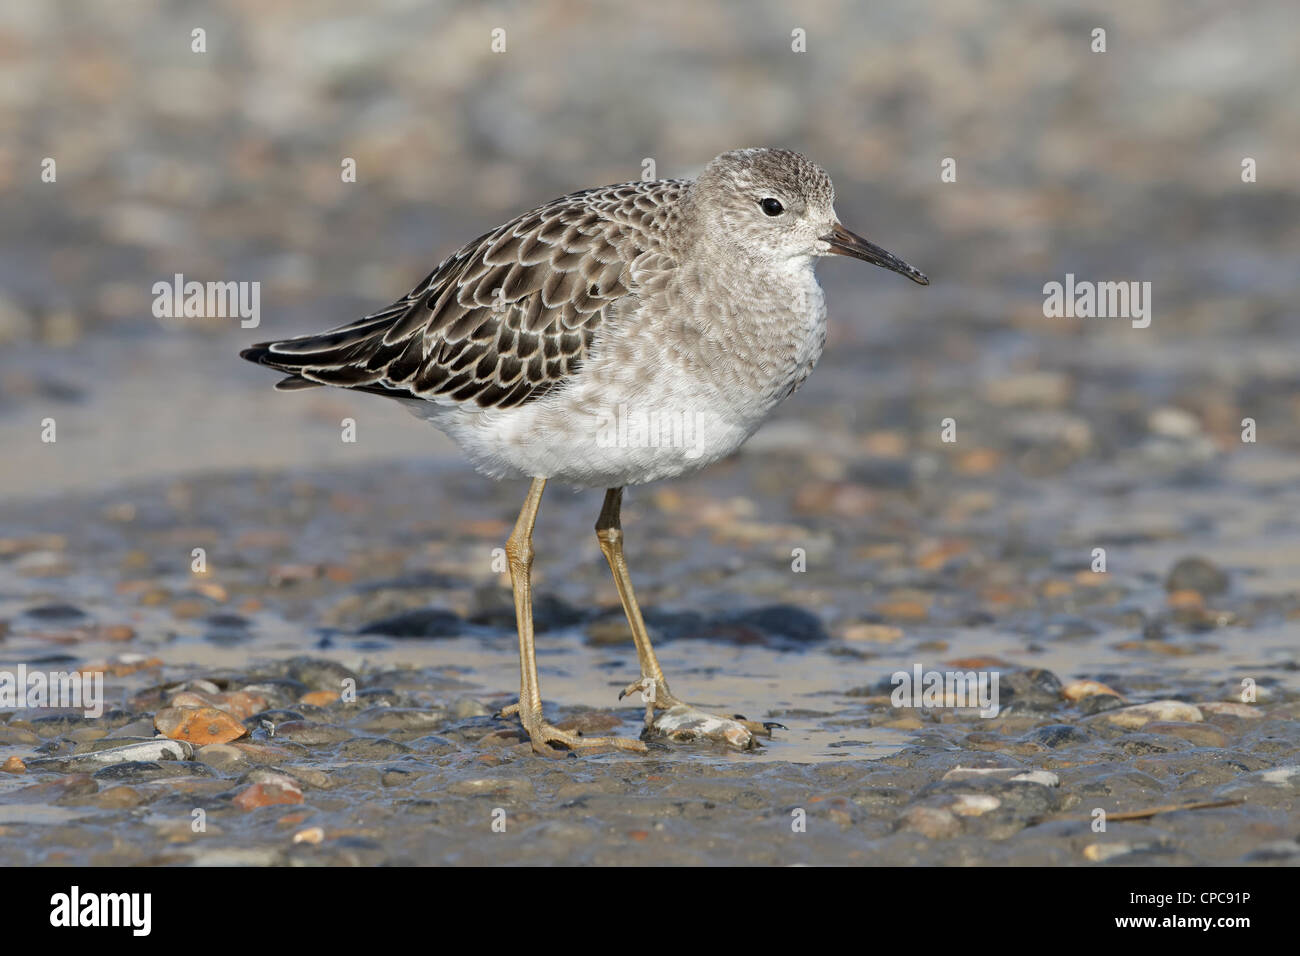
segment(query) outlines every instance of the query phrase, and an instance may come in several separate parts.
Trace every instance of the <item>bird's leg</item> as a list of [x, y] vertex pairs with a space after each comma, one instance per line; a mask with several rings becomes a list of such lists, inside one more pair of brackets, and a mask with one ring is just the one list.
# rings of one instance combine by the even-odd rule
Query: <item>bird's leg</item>
[[[610, 567], [634, 640], [640, 664], [641, 678], [623, 690], [620, 699], [639, 690], [646, 705], [646, 732], [681, 741], [703, 738], [719, 740], [741, 749], [752, 749], [758, 746], [756, 735], [771, 736], [771, 729], [780, 725], [749, 721], [739, 715], [732, 718], [717, 716], [698, 709], [677, 699], [670, 691], [650, 640], [632, 585], [623, 550], [623, 535], [620, 519], [622, 488], [608, 489], [595, 528], [600, 547]], [[655, 709], [663, 711], [656, 717]]]
[[536, 666], [531, 601], [530, 575], [533, 557], [532, 534], [546, 479], [534, 478], [514, 528], [505, 545], [510, 572], [520, 644], [520, 664], [521, 678], [519, 704], [504, 709], [503, 714], [517, 713], [530, 738], [534, 751], [547, 756], [558, 756], [557, 751], [549, 745], [556, 742], [569, 749], [618, 749], [643, 752], [647, 749], [641, 741], [617, 737], [586, 737], [559, 729], [545, 721]]

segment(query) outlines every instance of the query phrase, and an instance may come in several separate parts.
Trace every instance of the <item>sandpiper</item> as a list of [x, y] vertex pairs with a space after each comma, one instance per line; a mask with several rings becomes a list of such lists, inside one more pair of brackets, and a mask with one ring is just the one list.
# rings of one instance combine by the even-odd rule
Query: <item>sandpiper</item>
[[749, 750], [773, 725], [701, 712], [671, 694], [636, 600], [623, 554], [620, 512], [623, 487], [691, 473], [735, 451], [809, 375], [824, 349], [827, 309], [813, 270], [818, 257], [843, 254], [895, 271], [924, 286], [926, 275], [839, 224], [829, 175], [798, 152], [756, 147], [722, 153], [692, 180], [636, 181], [573, 193], [528, 211], [461, 247], [394, 305], [328, 332], [254, 345], [241, 356], [289, 374], [275, 386], [287, 391], [329, 384], [396, 398], [449, 435], [484, 475], [532, 480], [506, 546], [520, 642], [521, 694], [502, 714], [517, 714], [538, 753], [594, 748], [645, 751], [641, 739], [584, 736], [560, 729], [545, 720], [536, 667], [530, 591], [533, 527], [547, 481], [607, 490], [595, 528], [635, 641], [641, 675], [619, 697], [640, 689], [646, 704], [646, 736], [713, 738]]

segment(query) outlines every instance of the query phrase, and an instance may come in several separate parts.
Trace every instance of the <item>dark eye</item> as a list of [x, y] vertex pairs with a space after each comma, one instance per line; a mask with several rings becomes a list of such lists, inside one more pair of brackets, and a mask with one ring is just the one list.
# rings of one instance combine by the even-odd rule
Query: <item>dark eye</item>
[[774, 217], [780, 215], [785, 209], [779, 200], [769, 197], [761, 200], [759, 205], [767, 216]]

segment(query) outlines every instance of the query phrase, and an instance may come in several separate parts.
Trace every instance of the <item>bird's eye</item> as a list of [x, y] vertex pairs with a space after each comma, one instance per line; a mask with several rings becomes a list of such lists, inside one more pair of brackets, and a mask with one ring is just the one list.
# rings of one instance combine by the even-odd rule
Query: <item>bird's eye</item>
[[780, 215], [785, 209], [779, 200], [769, 197], [761, 200], [759, 204], [763, 211], [767, 216], [774, 217]]

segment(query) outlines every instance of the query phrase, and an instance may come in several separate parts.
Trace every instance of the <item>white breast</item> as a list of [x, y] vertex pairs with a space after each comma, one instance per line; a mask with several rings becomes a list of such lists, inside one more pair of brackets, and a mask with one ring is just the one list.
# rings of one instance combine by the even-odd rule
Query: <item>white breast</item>
[[826, 331], [825, 300], [810, 266], [775, 275], [753, 312], [712, 313], [705, 336], [676, 336], [683, 324], [637, 313], [599, 332], [588, 359], [571, 383], [528, 405], [503, 410], [408, 401], [412, 411], [433, 423], [455, 440], [480, 471], [494, 477], [547, 477], [579, 487], [613, 487], [650, 482], [695, 471], [733, 452], [755, 431], [775, 406], [803, 383], [821, 355]]

